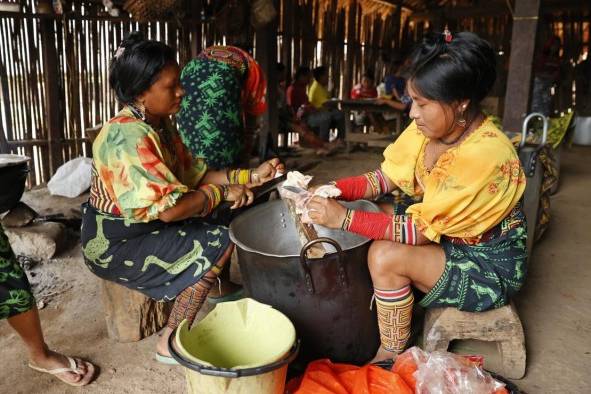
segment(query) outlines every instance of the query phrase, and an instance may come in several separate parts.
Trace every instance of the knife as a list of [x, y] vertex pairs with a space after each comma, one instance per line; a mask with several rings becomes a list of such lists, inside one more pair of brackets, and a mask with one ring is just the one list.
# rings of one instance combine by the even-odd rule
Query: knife
[[296, 186], [288, 185], [283, 185], [282, 188], [290, 192], [296, 193], [297, 194], [308, 193], [308, 191], [302, 188]]

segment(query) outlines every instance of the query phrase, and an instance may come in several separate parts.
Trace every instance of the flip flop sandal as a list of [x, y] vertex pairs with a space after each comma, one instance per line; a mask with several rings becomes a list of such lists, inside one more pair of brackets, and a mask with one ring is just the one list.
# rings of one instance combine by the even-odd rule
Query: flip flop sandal
[[[86, 385], [91, 381], [93, 377], [95, 372], [95, 368], [92, 363], [66, 356], [70, 366], [66, 368], [63, 367], [50, 370], [38, 367], [29, 363], [28, 366], [32, 369], [36, 371], [53, 375], [60, 380], [68, 385], [78, 387]], [[81, 380], [77, 382], [71, 382], [57, 375], [68, 372], [73, 373], [77, 375], [82, 376]], [[88, 369], [87, 373], [83, 374], [80, 370], [79, 363], [85, 363]], [[88, 379], [84, 379], [85, 375], [90, 377]]]
[[167, 365], [179, 365], [179, 364], [174, 358], [167, 356], [165, 356], [157, 352], [155, 354], [155, 358], [157, 362]]

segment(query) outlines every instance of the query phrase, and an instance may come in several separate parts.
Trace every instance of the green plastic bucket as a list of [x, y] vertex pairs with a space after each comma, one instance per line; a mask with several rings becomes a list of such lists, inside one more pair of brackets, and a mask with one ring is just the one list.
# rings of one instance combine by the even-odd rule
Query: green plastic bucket
[[[294, 326], [286, 316], [269, 306], [248, 298], [236, 301], [221, 303], [190, 330], [186, 320], [181, 323], [169, 343], [169, 348], [173, 357], [186, 368], [187, 387], [189, 393], [226, 394], [282, 394], [284, 390], [287, 367], [297, 354], [298, 348]], [[174, 346], [170, 346], [174, 339]]]

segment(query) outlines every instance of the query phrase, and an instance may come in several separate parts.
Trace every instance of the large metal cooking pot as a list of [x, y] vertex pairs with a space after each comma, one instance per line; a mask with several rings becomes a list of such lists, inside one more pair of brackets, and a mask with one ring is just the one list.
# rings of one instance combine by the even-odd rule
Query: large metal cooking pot
[[[271, 305], [289, 317], [294, 324], [302, 343], [300, 358], [302, 361], [329, 357], [332, 361], [359, 364], [367, 362], [375, 353], [379, 345], [379, 334], [375, 311], [369, 310], [373, 289], [367, 265], [367, 255], [371, 240], [351, 233], [316, 226], [319, 238], [302, 247], [292, 218], [283, 200], [274, 200], [248, 210], [233, 221], [230, 226], [230, 237], [237, 246], [243, 285], [252, 298]], [[328, 254], [319, 259], [307, 259], [306, 250], [318, 242], [323, 242]], [[376, 205], [367, 201], [344, 203], [349, 208], [370, 211], [379, 211]]]
[[4, 186], [0, 192], [0, 214], [13, 208], [20, 200], [24, 191], [27, 177], [29, 172], [28, 165], [29, 157], [12, 154], [0, 154], [0, 184]]

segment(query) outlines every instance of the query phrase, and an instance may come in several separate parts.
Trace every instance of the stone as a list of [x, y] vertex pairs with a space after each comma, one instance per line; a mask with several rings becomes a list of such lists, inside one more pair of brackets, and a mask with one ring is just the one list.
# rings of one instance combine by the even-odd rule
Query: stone
[[66, 240], [66, 226], [60, 223], [50, 222], [43, 222], [39, 223], [34, 223], [26, 227], [12, 228], [6, 228], [5, 231], [11, 245], [15, 254], [31, 258], [35, 260], [46, 260], [51, 258], [57, 253], [63, 250]]
[[39, 186], [27, 191], [23, 194], [22, 201], [30, 206], [41, 216], [48, 216], [59, 215], [65, 220], [80, 220], [82, 215], [81, 208], [81, 204], [87, 202], [89, 197], [89, 192], [85, 193], [75, 198], [70, 198], [59, 196], [55, 196], [51, 195], [46, 187]]
[[[17, 255], [17, 260], [20, 266], [26, 271], [32, 271], [30, 270], [36, 266], [40, 262], [36, 260], [26, 256], [21, 255]], [[35, 276], [36, 275], [34, 272], [30, 272], [31, 276]]]
[[29, 224], [38, 216], [36, 212], [30, 207], [26, 204], [21, 201], [4, 216], [1, 220], [3, 227], [23, 227]]
[[454, 308], [438, 308], [428, 309], [426, 313], [423, 334], [423, 347], [425, 351], [447, 351], [451, 340], [473, 339], [483, 341], [495, 341], [502, 360], [502, 370], [492, 370], [505, 377], [513, 379], [521, 379], [525, 375], [526, 361], [526, 354], [524, 333], [522, 325], [514, 305], [512, 303], [503, 307], [489, 311], [473, 313], [460, 311]]
[[137, 291], [129, 289], [111, 281], [101, 280], [101, 285], [102, 299], [108, 335], [112, 339], [121, 343], [138, 341], [157, 332], [165, 326], [173, 306], [173, 302], [158, 302], [148, 297]]

